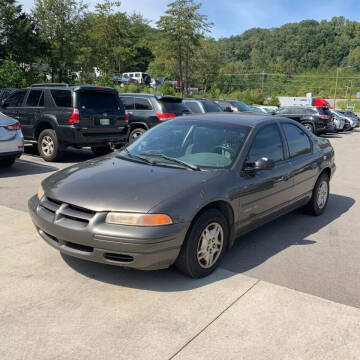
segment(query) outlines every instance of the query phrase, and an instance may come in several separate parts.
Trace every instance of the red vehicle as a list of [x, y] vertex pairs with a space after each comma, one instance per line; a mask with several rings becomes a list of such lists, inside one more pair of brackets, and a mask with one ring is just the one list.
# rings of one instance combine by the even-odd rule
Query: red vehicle
[[323, 98], [313, 98], [312, 101], [312, 105], [316, 107], [325, 107], [332, 108], [327, 100]]

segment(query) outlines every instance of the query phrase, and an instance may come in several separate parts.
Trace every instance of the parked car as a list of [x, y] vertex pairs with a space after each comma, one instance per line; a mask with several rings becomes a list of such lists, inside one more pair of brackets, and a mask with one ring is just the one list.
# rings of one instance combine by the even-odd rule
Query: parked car
[[137, 84], [137, 80], [133, 79], [135, 78], [130, 78], [129, 76], [125, 75], [121, 75], [115, 74], [114, 76], [113, 74], [112, 80], [117, 84], [121, 85], [122, 87], [126, 85], [133, 84]]
[[111, 152], [111, 145], [126, 143], [128, 136], [128, 119], [123, 106], [118, 97], [118, 92], [114, 89], [110, 88], [90, 86], [60, 87], [51, 87], [41, 86], [17, 90], [8, 97], [2, 104], [2, 111], [7, 115], [16, 119], [21, 123], [25, 140], [37, 143], [38, 151], [45, 161], [55, 161], [60, 159], [66, 147], [71, 146], [81, 147], [90, 146], [96, 156]]
[[[335, 131], [338, 132], [342, 131], [347, 130], [345, 127], [346, 123], [346, 119], [343, 115], [332, 109], [330, 109], [331, 114], [332, 112], [335, 127]], [[350, 126], [350, 122], [348, 122], [349, 124]], [[351, 126], [350, 127], [351, 129]]]
[[133, 141], [138, 137], [145, 133], [147, 130], [160, 123], [180, 115], [191, 114], [190, 110], [185, 106], [181, 98], [170, 96], [161, 96], [149, 94], [139, 94], [121, 93], [119, 96], [129, 115], [129, 122], [130, 130], [128, 138], [129, 143]]
[[351, 111], [347, 110], [337, 110], [337, 112], [345, 117], [349, 121], [351, 126], [351, 130], [357, 127], [359, 127], [359, 117]]
[[11, 93], [15, 91], [15, 89], [7, 88], [0, 88], [0, 102], [6, 99]]
[[21, 125], [17, 120], [4, 115], [5, 114], [0, 113], [0, 167], [9, 167], [15, 162], [16, 158], [18, 158], [23, 154], [24, 148], [24, 139], [21, 130]]
[[316, 137], [295, 121], [286, 118], [258, 115], [211, 114], [181, 117], [155, 127], [121, 151], [81, 165], [76, 165], [55, 173], [43, 181], [37, 194], [29, 200], [30, 215], [40, 236], [49, 244], [63, 253], [86, 260], [147, 270], [165, 268], [173, 264], [181, 271], [190, 276], [196, 278], [208, 275], [217, 267], [225, 251], [231, 248], [237, 237], [281, 215], [303, 206], [313, 215], [322, 215], [327, 205], [329, 194], [329, 182], [335, 170], [334, 151], [327, 139]]
[[128, 72], [121, 74], [125, 77], [128, 77], [133, 79], [137, 81], [137, 83], [145, 85], [150, 85], [151, 81], [151, 76], [150, 78], [149, 74], [142, 72]]
[[229, 111], [224, 109], [227, 109], [229, 106], [231, 110], [233, 112], [239, 113], [246, 112], [253, 112], [250, 107], [250, 106], [240, 101], [236, 100], [224, 100], [220, 99], [214, 101], [219, 104], [219, 106], [225, 111]]
[[280, 107], [277, 111], [273, 113], [277, 116], [283, 116], [294, 120], [300, 123], [306, 127], [310, 131], [318, 135], [323, 133], [334, 132], [335, 128], [334, 124], [333, 117], [329, 109], [325, 107], [303, 106], [290, 106], [288, 107]]
[[189, 108], [192, 113], [200, 113], [217, 112], [221, 112], [223, 111], [221, 107], [215, 102], [209, 99], [200, 99], [190, 98], [188, 99], [183, 99], [183, 103]]
[[257, 105], [256, 107], [261, 110], [265, 113], [270, 114], [277, 110], [279, 108], [276, 106], [271, 106]]

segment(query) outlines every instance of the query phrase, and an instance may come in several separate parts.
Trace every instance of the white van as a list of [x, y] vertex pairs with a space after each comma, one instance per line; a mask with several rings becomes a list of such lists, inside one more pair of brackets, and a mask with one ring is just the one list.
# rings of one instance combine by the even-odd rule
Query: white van
[[128, 72], [121, 75], [126, 76], [136, 80], [139, 84], [150, 84], [151, 79], [149, 75], [147, 73], [141, 72]]

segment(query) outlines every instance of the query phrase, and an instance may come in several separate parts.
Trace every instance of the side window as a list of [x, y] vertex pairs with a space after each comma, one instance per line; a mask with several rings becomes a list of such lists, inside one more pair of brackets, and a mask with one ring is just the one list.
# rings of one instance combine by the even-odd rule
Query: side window
[[70, 107], [72, 106], [71, 91], [65, 90], [51, 90], [51, 94], [55, 102], [55, 104], [59, 107]]
[[191, 101], [187, 102], [185, 100], [184, 104], [192, 111], [190, 112], [197, 113], [202, 113], [202, 111], [199, 104], [195, 102]]
[[26, 90], [20, 90], [22, 91], [17, 91], [10, 95], [6, 101], [8, 107], [17, 107], [21, 106], [26, 94]]
[[152, 110], [152, 108], [151, 104], [148, 99], [142, 98], [135, 98], [135, 109], [138, 110]]
[[42, 90], [31, 90], [29, 94], [26, 102], [26, 106], [33, 107], [37, 107], [41, 96], [42, 94]]
[[123, 103], [126, 110], [134, 110], [135, 106], [134, 105], [134, 98], [132, 97], [127, 96], [125, 97], [120, 97], [121, 102]]
[[290, 109], [288, 108], [281, 108], [277, 110], [277, 113], [280, 114], [288, 114], [290, 113]]
[[307, 108], [306, 110], [306, 114], [311, 115], [316, 114], [316, 111], [315, 110], [311, 108]]
[[42, 92], [41, 95], [38, 105], [40, 107], [44, 107], [44, 92]]
[[282, 125], [289, 148], [290, 156], [294, 157], [312, 152], [311, 151], [311, 144], [309, 139], [305, 132], [295, 125], [291, 124], [282, 124]]
[[257, 133], [254, 140], [249, 152], [247, 162], [254, 162], [262, 157], [266, 157], [275, 161], [279, 161], [284, 160], [283, 146], [280, 133], [278, 128], [276, 124], [272, 124], [264, 127]]

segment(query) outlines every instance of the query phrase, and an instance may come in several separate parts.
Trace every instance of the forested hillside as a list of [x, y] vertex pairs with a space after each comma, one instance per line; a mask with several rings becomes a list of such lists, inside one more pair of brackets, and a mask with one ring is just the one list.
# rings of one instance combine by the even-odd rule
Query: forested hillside
[[[217, 25], [209, 23], [206, 16], [201, 13], [201, 5], [192, 0], [177, 0], [170, 4], [167, 11], [156, 24], [146, 20], [146, 14], [128, 14], [122, 11], [120, 3], [107, 0], [99, 1], [94, 10], [90, 12], [87, 5], [79, 0], [36, 0], [30, 14], [26, 14], [14, 0], [2, 0], [0, 4], [0, 87], [11, 86], [23, 86], [35, 81], [42, 81], [47, 73], [54, 81], [81, 82], [111, 84], [112, 74], [130, 71], [149, 71], [152, 77], [163, 76], [180, 81], [185, 91], [190, 86], [197, 86], [212, 96], [227, 93], [250, 93], [259, 98], [270, 95], [304, 95], [309, 91], [321, 96], [330, 96], [334, 90], [336, 72], [339, 67], [339, 96], [343, 97], [360, 89], [359, 75], [360, 67], [360, 23], [337, 16], [329, 21], [304, 20], [298, 23], [285, 24], [279, 28], [267, 29], [254, 28], [229, 38], [215, 39], [211, 38], [211, 28]], [[94, 67], [100, 71], [100, 77], [95, 76]]]

